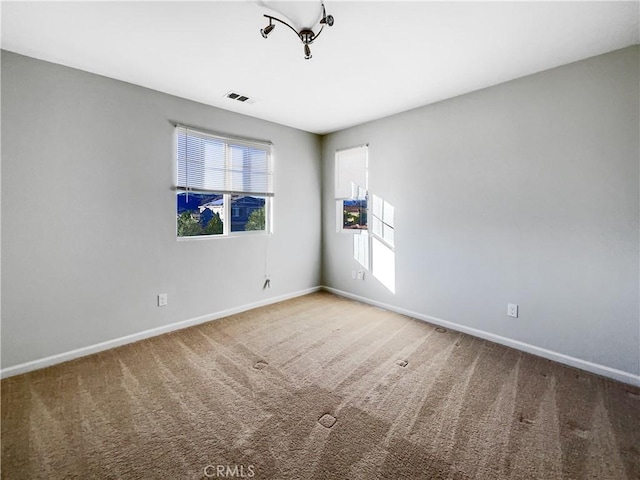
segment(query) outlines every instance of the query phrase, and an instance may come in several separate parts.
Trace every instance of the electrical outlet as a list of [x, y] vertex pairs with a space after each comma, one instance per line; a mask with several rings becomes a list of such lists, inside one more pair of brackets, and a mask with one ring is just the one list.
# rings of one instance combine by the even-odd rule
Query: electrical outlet
[[508, 304], [508, 306], [507, 315], [511, 317], [518, 318], [518, 305], [516, 304]]
[[360, 270], [359, 270], [357, 274], [358, 281], [359, 280], [364, 280], [364, 271]]
[[165, 293], [161, 294], [158, 294], [157, 299], [158, 307], [160, 307], [167, 306], [168, 300], [167, 294]]

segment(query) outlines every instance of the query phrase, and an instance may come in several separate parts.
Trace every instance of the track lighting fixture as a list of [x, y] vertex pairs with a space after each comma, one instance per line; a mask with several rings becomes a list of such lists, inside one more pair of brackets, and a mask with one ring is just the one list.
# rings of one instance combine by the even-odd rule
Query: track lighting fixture
[[267, 38], [276, 26], [273, 23], [274, 20], [285, 25], [291, 29], [301, 41], [304, 46], [304, 59], [311, 59], [312, 57], [311, 51], [309, 45], [313, 43], [321, 33], [326, 25], [330, 27], [334, 25], [334, 16], [326, 14], [324, 3], [321, 1], [322, 15], [320, 22], [319, 20], [320, 28], [317, 34], [310, 28], [305, 28], [299, 31], [298, 31], [288, 23], [275, 17], [266, 14], [263, 16], [269, 19], [269, 24], [264, 28], [260, 30], [262, 37]]
[[260, 31], [263, 37], [266, 38], [267, 38], [269, 34], [275, 27], [270, 20], [270, 24], [266, 27]]

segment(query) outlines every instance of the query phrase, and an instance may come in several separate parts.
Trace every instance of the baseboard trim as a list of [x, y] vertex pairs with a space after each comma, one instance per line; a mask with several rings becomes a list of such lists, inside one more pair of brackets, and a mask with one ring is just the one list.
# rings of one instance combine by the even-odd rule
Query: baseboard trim
[[138, 341], [215, 320], [246, 311], [319, 291], [323, 288], [318, 286], [249, 304], [205, 315], [159, 327], [107, 341], [35, 360], [9, 367], [0, 370], [0, 378], [6, 378], [54, 365]]
[[640, 386], [640, 375], [637, 375], [577, 358], [512, 339], [445, 320], [377, 301], [330, 287], [322, 285], [322, 289], [340, 296], [385, 309], [440, 326], [445, 327], [506, 346], [576, 368], [635, 386]]

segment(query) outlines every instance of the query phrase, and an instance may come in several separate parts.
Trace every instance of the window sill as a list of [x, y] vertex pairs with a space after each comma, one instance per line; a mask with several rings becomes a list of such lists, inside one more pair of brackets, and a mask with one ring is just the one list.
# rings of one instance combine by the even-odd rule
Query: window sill
[[271, 235], [267, 232], [234, 232], [233, 234], [227, 235], [209, 235], [187, 236], [176, 236], [176, 240], [180, 242], [185, 241], [197, 241], [217, 239], [224, 239], [246, 237], [250, 237], [255, 236], [255, 237]]

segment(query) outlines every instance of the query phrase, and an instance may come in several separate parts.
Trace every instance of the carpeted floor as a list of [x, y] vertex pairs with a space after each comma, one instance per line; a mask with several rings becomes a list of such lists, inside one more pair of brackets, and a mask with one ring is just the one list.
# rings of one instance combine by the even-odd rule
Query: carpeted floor
[[640, 479], [640, 390], [498, 345], [325, 293], [316, 293], [2, 381], [2, 478], [9, 479], [183, 479], [222, 478], [288, 479]]

